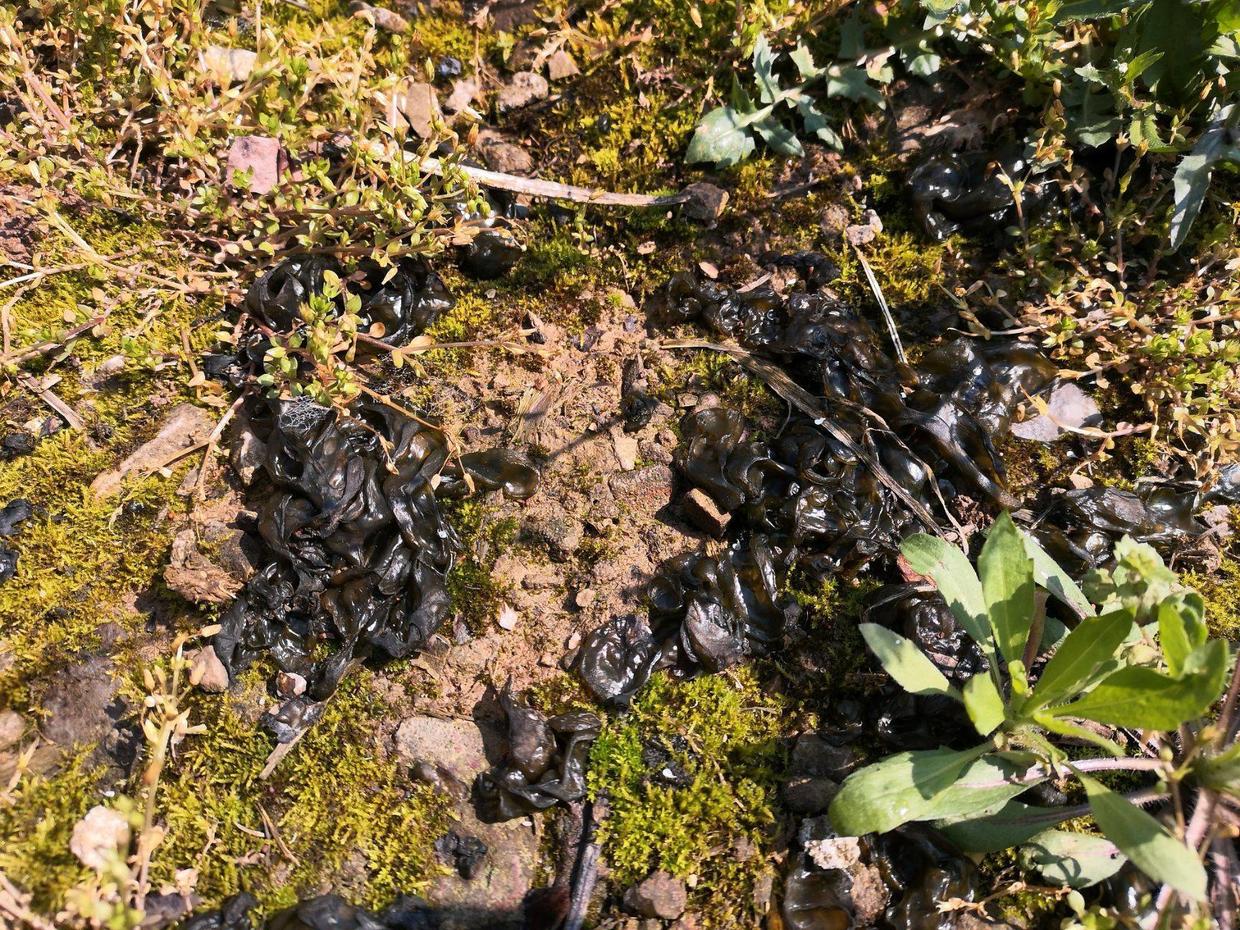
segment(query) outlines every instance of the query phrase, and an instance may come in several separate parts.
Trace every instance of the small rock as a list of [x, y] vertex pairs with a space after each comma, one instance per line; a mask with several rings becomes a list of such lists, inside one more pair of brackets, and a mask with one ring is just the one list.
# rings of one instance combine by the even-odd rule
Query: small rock
[[860, 861], [861, 851], [857, 837], [831, 837], [806, 843], [806, 850], [816, 865], [825, 870], [848, 870]]
[[730, 196], [726, 190], [706, 182], [696, 182], [685, 187], [682, 191], [690, 197], [682, 206], [683, 213], [691, 219], [713, 226], [725, 209]]
[[501, 607], [498, 613], [496, 620], [498, 626], [502, 629], [509, 631], [515, 629], [519, 616], [516, 610], [506, 604]]
[[426, 895], [431, 904], [447, 909], [449, 916], [443, 922], [443, 928], [507, 930], [509, 922], [496, 919], [496, 914], [519, 913], [523, 902], [534, 883], [540, 859], [539, 836], [524, 819], [492, 824], [479, 822], [470, 804], [459, 808], [460, 821], [452, 829], [460, 835], [474, 838], [487, 852], [471, 871], [473, 876], [467, 879], [458, 872], [434, 879]]
[[467, 78], [454, 81], [451, 92], [443, 106], [445, 111], [452, 113], [458, 113], [470, 107], [480, 90], [480, 85], [475, 79]]
[[732, 516], [720, 510], [714, 500], [700, 488], [694, 488], [681, 499], [681, 509], [688, 521], [705, 532], [717, 538], [723, 537]]
[[509, 83], [500, 89], [496, 102], [497, 111], [502, 114], [525, 107], [532, 103], [545, 98], [549, 95], [549, 86], [547, 80], [534, 71], [522, 71], [514, 75]]
[[152, 472], [163, 466], [178, 452], [206, 441], [214, 425], [204, 410], [189, 404], [179, 404], [171, 411], [157, 435], [137, 449], [116, 467], [97, 476], [90, 485], [91, 491], [99, 497], [108, 497], [119, 491], [125, 478], [135, 472], [140, 474]]
[[522, 534], [527, 540], [544, 545], [553, 560], [562, 562], [569, 560], [581, 545], [585, 527], [578, 519], [562, 514], [548, 514], [534, 517], [525, 522]]
[[402, 720], [394, 736], [396, 754], [405, 762], [433, 781], [439, 781], [451, 789], [461, 792], [466, 791], [477, 775], [488, 767], [482, 732], [476, 724], [467, 720], [447, 720], [424, 715], [418, 715]]
[[361, 0], [354, 0], [347, 7], [354, 17], [364, 19], [370, 22], [378, 28], [391, 33], [402, 34], [408, 32], [410, 28], [409, 22], [402, 16], [390, 10], [372, 5]]
[[590, 606], [597, 599], [597, 593], [594, 589], [586, 588], [578, 592], [574, 598], [574, 602], [577, 607], [584, 609]]
[[801, 734], [794, 745], [789, 764], [791, 773], [802, 775], [827, 776], [841, 781], [857, 767], [859, 760], [856, 752], [852, 747], [834, 745], [816, 734]]
[[436, 64], [436, 77], [441, 80], [460, 77], [463, 70], [463, 65], [460, 59], [450, 56], [445, 56]]
[[221, 693], [227, 690], [229, 686], [229, 676], [227, 671], [217, 654], [213, 646], [207, 645], [192, 655], [192, 674], [198, 678], [198, 688], [207, 693]]
[[638, 454], [638, 442], [637, 438], [625, 432], [621, 426], [617, 425], [611, 428], [610, 433], [615, 453], [622, 470], [631, 471], [635, 468]]
[[561, 80], [581, 74], [579, 68], [570, 53], [563, 49], [559, 49], [547, 59], [546, 64], [548, 76], [551, 81]]
[[239, 433], [230, 453], [230, 463], [244, 485], [248, 486], [252, 484], [259, 470], [267, 459], [267, 448], [265, 443], [255, 435], [252, 429], [247, 425]]
[[851, 245], [856, 246], [867, 244], [875, 240], [883, 228], [881, 220], [877, 213], [872, 209], [868, 209], [863, 214], [861, 223], [847, 226], [844, 232], [846, 238]]
[[819, 226], [824, 236], [827, 241], [835, 241], [840, 239], [849, 223], [850, 216], [847, 207], [840, 203], [832, 202], [825, 207], [820, 217]]
[[833, 780], [824, 776], [793, 776], [782, 786], [781, 791], [785, 805], [793, 812], [804, 815], [814, 815], [824, 813], [839, 790], [838, 784]]
[[614, 475], [609, 480], [608, 484], [615, 501], [635, 512], [651, 516], [670, 502], [674, 484], [674, 476], [670, 466], [663, 464], [658, 464]]
[[292, 697], [304, 694], [307, 687], [307, 680], [300, 674], [288, 672], [281, 672], [277, 677], [276, 682], [277, 692], [283, 697]]
[[249, 172], [248, 191], [261, 196], [272, 190], [279, 182], [286, 157], [278, 140], [263, 136], [241, 136], [234, 140], [229, 150], [227, 164], [227, 182], [240, 188], [238, 173]]
[[687, 902], [687, 889], [684, 882], [663, 871], [657, 871], [643, 881], [627, 890], [624, 896], [624, 906], [631, 913], [644, 917], [672, 920], [682, 916]]
[[426, 139], [434, 138], [434, 125], [443, 118], [435, 90], [429, 83], [407, 81], [380, 97], [388, 124], [395, 126], [402, 118], [419, 138]]
[[477, 147], [487, 167], [494, 171], [510, 174], [523, 175], [531, 173], [534, 167], [532, 158], [526, 150], [495, 130], [483, 130], [478, 134]]
[[1011, 426], [1012, 434], [1023, 439], [1044, 442], [1052, 442], [1069, 432], [1062, 427], [1077, 428], [1092, 425], [1100, 419], [1100, 410], [1096, 402], [1076, 385], [1069, 382], [1057, 384], [1046, 398], [1047, 412]]
[[18, 742], [25, 730], [25, 719], [18, 713], [10, 709], [0, 710], [0, 751], [6, 750]]
[[258, 56], [254, 51], [230, 48], [216, 45], [210, 45], [203, 49], [200, 56], [200, 62], [203, 72], [216, 85], [222, 87], [248, 80], [252, 73]]
[[131, 834], [127, 818], [120, 812], [101, 805], [95, 805], [74, 827], [69, 844], [70, 850], [86, 867], [102, 872], [113, 858], [113, 854], [118, 854], [122, 860], [127, 857]]

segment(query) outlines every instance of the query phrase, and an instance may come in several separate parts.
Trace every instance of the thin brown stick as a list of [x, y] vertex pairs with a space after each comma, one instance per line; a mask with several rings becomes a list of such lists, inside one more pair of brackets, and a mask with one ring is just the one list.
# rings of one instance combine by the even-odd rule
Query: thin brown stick
[[52, 391], [51, 387], [36, 381], [27, 375], [20, 375], [19, 380], [22, 385], [37, 396], [49, 407], [64, 419], [71, 429], [81, 430], [85, 429], [85, 422], [76, 412], [76, 411]]
[[[454, 168], [482, 186], [543, 198], [607, 206], [622, 206], [644, 208], [670, 207], [688, 202], [693, 196], [684, 191], [669, 195], [654, 195], [608, 192], [603, 190], [523, 177], [474, 167], [458, 163]], [[429, 175], [442, 176], [445, 170], [444, 164], [437, 158], [424, 158], [420, 165]]]

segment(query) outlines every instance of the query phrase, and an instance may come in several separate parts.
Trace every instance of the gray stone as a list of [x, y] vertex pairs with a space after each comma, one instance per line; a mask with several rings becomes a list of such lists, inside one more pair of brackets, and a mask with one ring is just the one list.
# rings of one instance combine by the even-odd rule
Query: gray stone
[[197, 685], [202, 691], [210, 693], [221, 693], [227, 690], [229, 686], [229, 676], [227, 671], [212, 645], [207, 645], [190, 656], [193, 674], [199, 677]]
[[836, 780], [842, 780], [856, 768], [859, 762], [856, 751], [848, 746], [837, 746], [815, 734], [804, 734], [796, 739], [790, 759], [790, 772], [798, 775], [827, 776]]
[[615, 501], [638, 513], [652, 515], [670, 502], [674, 483], [674, 476], [670, 467], [661, 464], [646, 467], [614, 475], [609, 480], [608, 484]]
[[502, 134], [488, 128], [478, 133], [477, 148], [488, 168], [498, 172], [519, 175], [526, 175], [532, 172], [534, 165], [532, 157], [527, 150]]
[[1054, 386], [1046, 399], [1047, 413], [1034, 416], [1027, 420], [1012, 425], [1011, 432], [1019, 438], [1043, 442], [1052, 442], [1069, 432], [1062, 427], [1077, 428], [1092, 425], [1100, 420], [1100, 409], [1093, 399], [1073, 383], [1061, 383]]
[[230, 453], [230, 463], [240, 479], [247, 486], [251, 485], [267, 457], [267, 448], [265, 443], [255, 435], [248, 424], [239, 431]]
[[397, 755], [421, 777], [456, 791], [467, 790], [476, 776], [488, 767], [483, 736], [478, 726], [471, 720], [449, 720], [423, 715], [418, 715], [403, 720], [397, 728], [394, 739]]
[[402, 16], [390, 10], [372, 5], [361, 0], [354, 0], [349, 5], [348, 9], [355, 17], [364, 19], [372, 23], [378, 28], [391, 33], [402, 34], [408, 32], [410, 28], [409, 22]]
[[641, 882], [626, 891], [623, 899], [626, 910], [638, 916], [671, 920], [678, 918], [684, 911], [687, 901], [687, 889], [684, 881], [678, 879], [663, 871], [656, 871]]
[[165, 466], [180, 452], [206, 441], [214, 426], [208, 414], [200, 408], [187, 403], [177, 405], [170, 413], [155, 437], [143, 444], [114, 468], [99, 474], [90, 485], [91, 491], [99, 497], [108, 497], [119, 491], [125, 478], [133, 473], [146, 474]]
[[726, 190], [707, 182], [695, 182], [685, 187], [682, 192], [690, 196], [682, 208], [685, 215], [694, 220], [713, 226], [722, 214], [729, 200], [729, 195]]
[[10, 709], [0, 710], [0, 751], [7, 749], [16, 744], [20, 739], [25, 729], [26, 724], [24, 718], [18, 713]]
[[876, 212], [871, 209], [864, 212], [861, 223], [847, 226], [844, 233], [846, 238], [852, 246], [857, 246], [867, 244], [875, 240], [883, 228], [881, 220]]
[[501, 88], [497, 96], [496, 105], [498, 112], [502, 114], [527, 106], [532, 103], [545, 98], [549, 95], [549, 84], [543, 76], [533, 71], [524, 71], [514, 74], [510, 82]]
[[530, 519], [523, 524], [522, 533], [523, 538], [544, 546], [553, 560], [562, 562], [569, 560], [581, 545], [584, 532], [583, 523], [573, 517], [562, 514], [543, 514]]
[[792, 812], [804, 815], [814, 815], [824, 813], [839, 790], [838, 784], [833, 780], [824, 776], [794, 776], [782, 786], [781, 790], [785, 804]]
[[[481, 823], [468, 805], [461, 805], [459, 822], [453, 826], [457, 832], [475, 837], [487, 846], [488, 851], [474, 878], [467, 880], [455, 873], [436, 878], [426, 894], [430, 903], [447, 911], [441, 917], [444, 928], [495, 930], [509, 925], [496, 919], [496, 914], [520, 914], [522, 900], [534, 884], [539, 853], [538, 836], [525, 819], [493, 824]], [[519, 920], [514, 926], [524, 927]]]
[[719, 538], [723, 536], [730, 521], [731, 515], [721, 511], [713, 499], [699, 488], [694, 488], [681, 499], [681, 509], [688, 521], [710, 535]]

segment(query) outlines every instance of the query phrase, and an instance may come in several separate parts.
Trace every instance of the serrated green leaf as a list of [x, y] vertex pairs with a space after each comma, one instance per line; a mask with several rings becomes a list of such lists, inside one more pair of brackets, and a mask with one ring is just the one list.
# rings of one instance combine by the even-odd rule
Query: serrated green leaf
[[1077, 776], [1086, 789], [1095, 820], [1106, 836], [1142, 871], [1157, 881], [1169, 885], [1195, 901], [1204, 899], [1206, 891], [1206, 874], [1200, 859], [1152, 816], [1092, 778], [1078, 772]]
[[947, 695], [959, 699], [958, 695], [945, 677], [912, 641], [878, 624], [861, 623], [858, 628], [867, 645], [879, 660], [885, 670], [904, 690], [917, 695]]
[[833, 64], [827, 68], [826, 94], [830, 97], [841, 96], [854, 101], [867, 101], [881, 105], [882, 98], [878, 91], [870, 84], [869, 77], [865, 71], [852, 65]]
[[991, 663], [992, 668], [996, 666], [994, 643], [981, 584], [966, 556], [961, 550], [939, 538], [923, 534], [915, 534], [901, 544], [901, 552], [913, 570], [932, 579], [956, 618], [983, 651]]
[[1046, 830], [1032, 837], [1020, 849], [1020, 861], [1025, 868], [1035, 870], [1052, 883], [1066, 885], [1073, 888], [1085, 888], [1104, 880], [1117, 872], [1127, 860], [1114, 843], [1104, 837], [1093, 834], [1056, 830]]
[[1228, 122], [1233, 109], [1233, 105], [1222, 109], [1214, 123], [1203, 133], [1191, 152], [1182, 159], [1176, 169], [1173, 180], [1174, 202], [1169, 235], [1171, 252], [1178, 250], [1187, 239], [1189, 230], [1201, 210], [1214, 168], [1220, 163], [1226, 161], [1240, 164], [1240, 148], [1229, 144]]
[[1068, 573], [1060, 567], [1031, 534], [1023, 533], [1026, 551], [1033, 562], [1035, 582], [1062, 603], [1071, 608], [1080, 617], [1090, 617], [1096, 612], [1089, 600]]
[[829, 125], [825, 117], [817, 108], [812, 100], [804, 95], [797, 99], [796, 104], [798, 112], [801, 116], [806, 132], [815, 136], [823, 142], [838, 151], [843, 149], [843, 141], [840, 137]]
[[1069, 634], [1048, 662], [1033, 690], [1032, 699], [1036, 707], [1051, 704], [1071, 694], [1088, 680], [1106, 660], [1113, 656], [1127, 637], [1133, 626], [1133, 615], [1124, 609], [1099, 617], [1082, 620]]
[[986, 673], [980, 673], [971, 677], [966, 683], [963, 689], [963, 700], [970, 719], [981, 736], [988, 736], [1005, 721], [1005, 707], [1004, 702], [995, 685], [992, 677]]
[[1186, 673], [1181, 677], [1169, 676], [1150, 668], [1133, 666], [1123, 668], [1108, 677], [1078, 701], [1049, 708], [1055, 716], [1075, 717], [1114, 725], [1146, 729], [1170, 730], [1205, 713], [1222, 692], [1228, 664], [1228, 650], [1225, 641], [1215, 640], [1193, 652], [1186, 663]]
[[707, 113], [697, 127], [686, 152], [687, 163], [711, 162], [720, 168], [738, 164], [754, 152], [756, 145], [747, 128], [750, 116], [743, 116], [727, 106], [717, 108]]
[[1134, 57], [1125, 67], [1124, 80], [1128, 83], [1135, 81], [1153, 65], [1164, 57], [1165, 51], [1157, 49], [1149, 49]]
[[850, 775], [832, 801], [828, 812], [833, 826], [841, 835], [852, 836], [886, 832], [911, 821], [920, 819], [938, 794], [949, 788], [971, 763], [989, 749], [989, 744], [958, 752], [944, 749], [900, 752]]
[[760, 99], [764, 104], [773, 104], [780, 95], [781, 91], [778, 80], [773, 71], [775, 59], [775, 54], [771, 48], [765, 34], [759, 34], [755, 42], [752, 61]]
[[825, 71], [814, 62], [811, 52], [805, 45], [799, 43], [789, 55], [794, 64], [803, 83], [813, 80], [821, 76]]
[[1034, 613], [1035, 601], [1033, 562], [1027, 555], [1021, 534], [1005, 510], [991, 527], [978, 559], [978, 569], [985, 603], [999, 651], [1008, 664], [1021, 660], [1028, 640]]
[[764, 119], [755, 121], [752, 125], [753, 130], [757, 132], [772, 150], [782, 155], [799, 157], [804, 155], [804, 150], [801, 143], [792, 130], [782, 123], [773, 112]]
[[732, 85], [729, 99], [732, 109], [738, 114], [750, 114], [756, 111], [756, 106], [734, 72], [732, 79]]

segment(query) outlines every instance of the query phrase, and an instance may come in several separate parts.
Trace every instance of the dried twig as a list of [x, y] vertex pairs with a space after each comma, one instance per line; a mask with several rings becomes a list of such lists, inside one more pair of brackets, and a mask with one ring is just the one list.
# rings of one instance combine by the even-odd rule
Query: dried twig
[[882, 312], [898, 358], [901, 363], [907, 363], [907, 358], [902, 345], [891, 311], [875, 275], [860, 248], [854, 246], [854, 250], [860, 262], [872, 292]]
[[[603, 190], [529, 178], [457, 164], [454, 168], [482, 186], [543, 198], [609, 206], [645, 207], [668, 207], [686, 203], [692, 199], [693, 194], [683, 191], [668, 195], [654, 195], [608, 192]], [[430, 175], [441, 176], [445, 169], [443, 163], [434, 158], [422, 159], [421, 166]]]
[[[70, 428], [80, 430], [85, 429], [85, 423], [75, 410], [53, 392], [50, 385], [46, 382], [39, 382], [24, 374], [19, 376], [19, 380], [22, 385], [41, 399], [48, 406], [64, 419]], [[58, 376], [52, 383], [59, 380]]]

